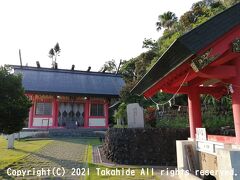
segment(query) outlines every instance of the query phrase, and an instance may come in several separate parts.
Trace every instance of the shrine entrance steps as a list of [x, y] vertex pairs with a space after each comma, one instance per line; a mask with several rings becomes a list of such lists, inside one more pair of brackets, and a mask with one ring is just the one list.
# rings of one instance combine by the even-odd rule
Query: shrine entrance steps
[[105, 135], [107, 128], [59, 128], [53, 129], [31, 128], [24, 128], [21, 132], [17, 133], [15, 133], [16, 138], [59, 138], [71, 137], [76, 138], [97, 137], [103, 139], [105, 138]]
[[105, 131], [108, 129], [104, 128], [84, 128], [68, 129], [62, 128], [64, 129], [49, 129], [49, 137], [100, 137], [104, 138]]

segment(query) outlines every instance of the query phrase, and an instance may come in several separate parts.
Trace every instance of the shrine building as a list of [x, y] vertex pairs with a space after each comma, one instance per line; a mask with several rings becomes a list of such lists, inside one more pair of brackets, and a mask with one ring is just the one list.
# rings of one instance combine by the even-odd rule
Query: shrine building
[[88, 128], [108, 128], [109, 108], [110, 103], [119, 98], [119, 94], [124, 82], [121, 76], [117, 74], [101, 72], [81, 71], [50, 68], [20, 66], [12, 65], [15, 74], [21, 74], [23, 86], [26, 94], [32, 101], [32, 106], [30, 109], [28, 121], [28, 128], [75, 128], [79, 127]]

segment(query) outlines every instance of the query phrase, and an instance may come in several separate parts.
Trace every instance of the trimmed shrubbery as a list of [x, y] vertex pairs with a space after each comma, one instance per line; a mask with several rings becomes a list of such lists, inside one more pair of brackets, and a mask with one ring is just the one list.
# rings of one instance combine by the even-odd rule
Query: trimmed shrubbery
[[110, 160], [116, 163], [122, 164], [161, 165], [176, 165], [176, 140], [183, 140], [189, 137], [189, 128], [181, 129], [159, 128], [112, 128], [107, 131], [105, 138], [105, 142], [103, 145], [103, 150], [106, 157]]

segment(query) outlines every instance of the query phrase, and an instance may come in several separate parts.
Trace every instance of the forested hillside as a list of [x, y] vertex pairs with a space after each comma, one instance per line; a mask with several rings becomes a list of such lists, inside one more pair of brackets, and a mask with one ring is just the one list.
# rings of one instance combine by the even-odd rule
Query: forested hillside
[[[240, 2], [240, 0], [224, 0], [220, 1], [210, 0], [204, 0], [193, 4], [190, 10], [186, 12], [180, 17], [176, 17], [175, 13], [170, 11], [164, 13], [159, 15], [156, 24], [156, 31], [163, 30], [163, 35], [156, 40], [150, 39], [144, 39], [142, 47], [146, 50], [138, 56], [134, 58], [127, 60], [122, 60], [119, 68], [119, 72], [123, 75], [126, 85], [121, 92], [121, 103], [116, 114], [115, 112], [115, 118], [124, 118], [126, 114], [125, 110], [128, 103], [138, 102], [148, 111], [151, 106], [156, 109], [156, 102], [161, 103], [168, 102], [162, 107], [157, 108], [166, 108], [175, 104], [185, 106], [187, 105], [187, 97], [183, 95], [179, 95], [174, 98], [170, 94], [160, 93], [160, 92], [151, 99], [153, 100], [147, 100], [142, 97], [140, 97], [130, 94], [130, 91], [134, 86], [146, 73], [163, 54], [168, 48], [177, 38], [203, 23], [212, 17], [228, 8], [236, 3]], [[202, 99], [203, 103], [211, 105], [217, 107], [224, 105], [228, 108], [230, 104], [228, 97], [224, 98], [219, 102], [209, 96], [203, 96]], [[114, 60], [105, 63], [100, 71], [113, 72], [118, 70], [118, 66]]]

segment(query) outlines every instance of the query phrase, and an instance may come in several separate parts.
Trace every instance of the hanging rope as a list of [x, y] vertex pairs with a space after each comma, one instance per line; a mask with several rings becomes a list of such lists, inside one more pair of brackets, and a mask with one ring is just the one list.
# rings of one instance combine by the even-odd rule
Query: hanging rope
[[163, 103], [159, 103], [155, 102], [150, 96], [150, 100], [155, 104], [156, 104], [158, 110], [159, 108], [159, 106], [163, 106], [169, 103], [171, 107], [171, 101], [174, 97], [175, 99], [175, 97], [178, 93], [182, 87], [185, 82], [185, 81], [187, 78], [189, 74], [189, 72], [188, 72], [182, 82], [180, 86], [171, 98], [167, 101]]

